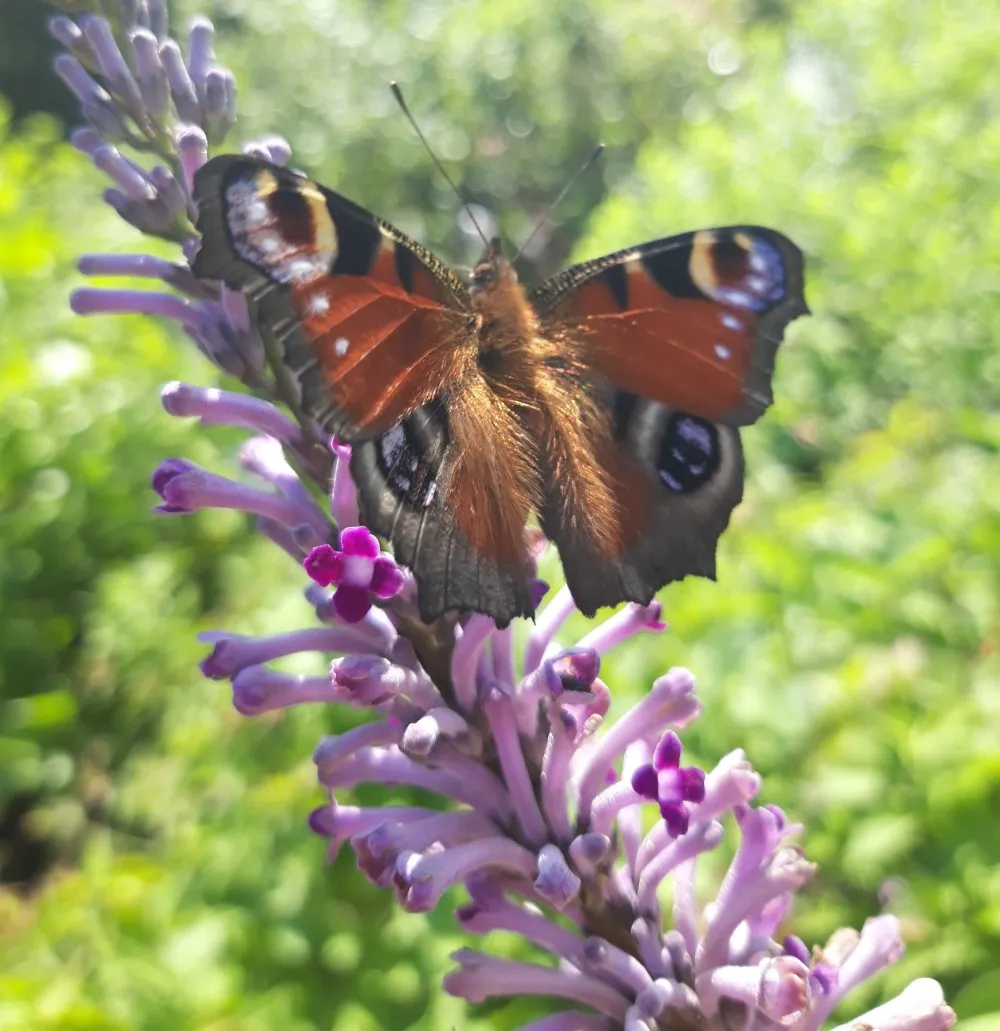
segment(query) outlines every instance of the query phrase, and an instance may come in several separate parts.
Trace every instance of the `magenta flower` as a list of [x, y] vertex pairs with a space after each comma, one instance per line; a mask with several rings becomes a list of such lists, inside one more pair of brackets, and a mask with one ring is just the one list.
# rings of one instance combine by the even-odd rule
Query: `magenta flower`
[[705, 772], [696, 767], [679, 768], [679, 763], [682, 747], [680, 740], [675, 733], [669, 731], [661, 738], [654, 751], [652, 761], [644, 764], [634, 771], [631, 780], [632, 788], [644, 798], [658, 802], [660, 811], [671, 836], [676, 838], [687, 832], [689, 824], [690, 804], [703, 801], [705, 794]]
[[372, 596], [385, 602], [400, 593], [404, 584], [404, 576], [390, 555], [381, 552], [378, 539], [362, 526], [352, 526], [341, 531], [341, 552], [326, 543], [313, 548], [303, 563], [307, 576], [322, 587], [337, 585], [332, 601], [335, 611], [345, 623], [357, 623], [367, 614], [372, 605]]
[[[801, 829], [774, 806], [755, 805], [762, 780], [738, 748], [707, 770], [681, 764], [680, 730], [701, 713], [691, 673], [676, 668], [659, 677], [635, 705], [610, 721], [611, 689], [600, 678], [601, 656], [638, 632], [663, 632], [660, 605], [625, 606], [567, 649], [556, 638], [575, 606], [565, 587], [550, 597], [517, 653], [512, 628], [500, 630], [483, 615], [445, 616], [432, 627], [419, 624], [412, 581], [357, 521], [357, 495], [349, 473], [350, 447], [338, 442], [317, 443], [317, 427], [293, 422], [270, 401], [281, 401], [242, 296], [195, 279], [187, 262], [193, 251], [191, 178], [236, 119], [233, 77], [215, 63], [210, 22], [196, 20], [185, 52], [169, 37], [164, 0], [118, 5], [118, 24], [98, 17], [52, 19], [51, 30], [65, 49], [55, 68], [77, 97], [88, 124], [72, 140], [110, 180], [106, 201], [142, 232], [175, 240], [182, 249], [175, 262], [143, 255], [92, 255], [80, 260], [84, 274], [136, 276], [159, 281], [163, 290], [85, 289], [72, 298], [79, 313], [141, 313], [174, 319], [208, 358], [263, 398], [172, 383], [161, 394], [168, 414], [241, 427], [254, 434], [240, 452], [241, 464], [262, 486], [240, 483], [180, 459], [166, 459], [152, 476], [162, 513], [178, 515], [218, 506], [254, 514], [257, 528], [307, 569], [317, 625], [254, 638], [216, 630], [201, 636], [213, 647], [201, 664], [206, 677], [231, 680], [234, 706], [248, 717], [300, 704], [345, 703], [369, 714], [370, 720], [318, 744], [313, 759], [328, 800], [308, 818], [333, 855], [346, 844], [354, 851], [361, 874], [393, 893], [406, 911], [430, 911], [450, 888], [462, 885], [470, 897], [455, 914], [467, 933], [513, 932], [537, 947], [540, 962], [522, 962], [461, 948], [443, 988], [473, 1004], [508, 996], [558, 998], [566, 1008], [524, 1026], [520, 1031], [819, 1030], [849, 991], [901, 956], [899, 921], [883, 914], [812, 949], [786, 930], [797, 893], [816, 871], [793, 841]], [[947, 1031], [955, 1019], [936, 982], [919, 978], [894, 999], [840, 1026], [886, 1031]], [[363, 783], [414, 787], [437, 795], [448, 805], [356, 805], [351, 792]], [[714, 892], [698, 877], [700, 856], [721, 846], [727, 821], [739, 837], [736, 850]], [[292, 675], [268, 664], [301, 651], [327, 656], [329, 670], [319, 675]], [[280, 163], [289, 159], [288, 144], [274, 138], [246, 149]], [[148, 169], [117, 151], [122, 140], [164, 162]], [[329, 498], [329, 509], [319, 507], [297, 470]], [[539, 603], [549, 587], [533, 581]]]

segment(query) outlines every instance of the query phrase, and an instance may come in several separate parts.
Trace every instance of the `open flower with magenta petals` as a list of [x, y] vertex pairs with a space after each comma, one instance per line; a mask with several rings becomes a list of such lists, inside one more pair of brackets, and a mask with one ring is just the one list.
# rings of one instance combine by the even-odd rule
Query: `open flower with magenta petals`
[[682, 747], [679, 737], [673, 731], [667, 731], [657, 745], [651, 762], [643, 764], [633, 772], [631, 782], [633, 789], [643, 797], [658, 802], [660, 813], [672, 837], [677, 837], [687, 832], [689, 824], [690, 804], [703, 801], [705, 794], [705, 772], [697, 767], [680, 768], [679, 763]]
[[[254, 433], [240, 453], [240, 465], [263, 485], [252, 486], [175, 458], [164, 461], [152, 476], [161, 514], [182, 515], [217, 506], [253, 514], [260, 531], [306, 569], [316, 625], [257, 638], [209, 630], [204, 675], [231, 681], [234, 705], [247, 716], [303, 704], [346, 703], [371, 715], [369, 721], [318, 743], [313, 760], [326, 800], [308, 819], [332, 856], [348, 844], [363, 875], [394, 893], [406, 911], [427, 912], [456, 886], [470, 896], [455, 915], [467, 933], [513, 932], [539, 949], [540, 962], [513, 961], [470, 949], [459, 950], [443, 989], [472, 1003], [510, 996], [558, 998], [564, 1009], [526, 1025], [520, 1031], [733, 1031], [819, 1031], [849, 991], [900, 957], [899, 921], [885, 914], [811, 949], [787, 929], [796, 894], [816, 872], [794, 841], [801, 829], [774, 806], [753, 804], [763, 785], [741, 749], [705, 769], [681, 765], [680, 731], [701, 713], [691, 674], [678, 667], [659, 677], [635, 704], [610, 721], [612, 690], [600, 677], [601, 657], [637, 633], [664, 631], [659, 604], [626, 606], [567, 648], [556, 639], [576, 606], [564, 587], [544, 605], [519, 655], [510, 628], [499, 629], [483, 615], [450, 613], [428, 626], [416, 617], [411, 580], [357, 520], [357, 493], [349, 473], [350, 446], [327, 439], [305, 418], [297, 425], [270, 402], [285, 400], [241, 295], [197, 280], [188, 262], [195, 249], [191, 179], [236, 119], [234, 77], [215, 63], [210, 22], [195, 21], [185, 51], [170, 37], [164, 0], [118, 4], [116, 19], [55, 17], [50, 30], [66, 51], [55, 63], [89, 123], [72, 140], [110, 180], [106, 201], [139, 231], [178, 242], [176, 262], [144, 255], [90, 255], [80, 262], [84, 274], [136, 276], [158, 281], [164, 290], [85, 289], [72, 299], [81, 314], [138, 312], [174, 319], [205, 355], [261, 397], [169, 383], [161, 398], [168, 414]], [[874, 1031], [947, 1031], [955, 1019], [936, 982], [920, 978], [898, 996], [853, 1021]], [[355, 805], [349, 795], [362, 783], [414, 789], [437, 796], [440, 804]], [[698, 877], [700, 856], [722, 848], [726, 823], [736, 831], [738, 843], [714, 892]], [[297, 652], [322, 655], [325, 672], [293, 676], [269, 664]], [[288, 161], [288, 144], [274, 138], [245, 147], [277, 163]], [[161, 159], [151, 169], [121, 154], [119, 143]], [[540, 603], [548, 585], [533, 580], [534, 597]]]
[[400, 593], [404, 584], [404, 575], [390, 555], [381, 551], [378, 539], [362, 526], [352, 526], [341, 531], [341, 551], [327, 544], [320, 545], [312, 549], [303, 564], [308, 577], [322, 587], [337, 585], [332, 601], [335, 611], [346, 623], [358, 623], [372, 607], [372, 597], [385, 602]]

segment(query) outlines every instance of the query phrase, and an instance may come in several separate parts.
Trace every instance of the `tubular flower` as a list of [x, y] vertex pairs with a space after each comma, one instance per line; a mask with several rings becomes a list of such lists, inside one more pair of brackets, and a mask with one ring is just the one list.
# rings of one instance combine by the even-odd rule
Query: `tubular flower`
[[[521, 963], [462, 948], [443, 987], [472, 1003], [505, 996], [557, 996], [568, 1008], [527, 1025], [521, 1031], [652, 1031], [682, 1026], [818, 1031], [848, 991], [897, 959], [902, 950], [898, 921], [881, 915], [811, 951], [795, 936], [780, 937], [796, 893], [816, 871], [794, 842], [801, 829], [774, 806], [755, 804], [762, 782], [740, 749], [721, 758], [711, 769], [681, 765], [680, 731], [701, 712], [691, 673], [676, 667], [657, 679], [643, 698], [611, 723], [611, 690], [600, 678], [601, 656], [638, 632], [664, 630], [659, 605], [627, 606], [566, 648], [556, 638], [575, 606], [567, 589], [555, 591], [516, 653], [511, 633], [478, 614], [445, 616], [430, 627], [418, 621], [413, 580], [357, 521], [357, 497], [349, 472], [350, 446], [322, 438], [314, 424], [292, 422], [273, 402], [283, 399], [241, 295], [195, 279], [188, 263], [194, 248], [192, 176], [235, 123], [233, 75], [216, 63], [211, 23], [196, 19], [184, 49], [169, 36], [165, 0], [129, 0], [113, 23], [95, 15], [53, 17], [49, 27], [64, 49], [54, 67], [79, 101], [85, 122], [72, 141], [110, 179], [105, 201], [141, 232], [174, 240], [181, 249], [176, 262], [145, 255], [88, 255], [79, 264], [85, 275], [138, 277], [160, 282], [159, 290], [85, 288], [71, 299], [78, 313], [144, 313], [174, 319], [207, 357], [259, 397], [174, 383], [163, 388], [162, 405], [173, 416], [241, 427], [252, 433], [239, 458], [257, 485], [231, 480], [178, 458], [166, 459], [152, 475], [160, 512], [176, 516], [218, 506], [255, 514], [258, 529], [306, 568], [317, 622], [301, 630], [254, 638], [216, 630], [202, 636], [212, 649], [201, 664], [206, 677], [231, 680], [235, 708], [248, 716], [301, 703], [342, 702], [369, 713], [370, 721], [318, 743], [313, 760], [327, 800], [308, 817], [311, 829], [326, 840], [330, 857], [348, 844], [364, 877], [392, 891], [406, 911], [430, 911], [451, 887], [462, 885], [470, 898], [455, 913], [467, 933], [514, 932], [548, 958]], [[917, 980], [897, 997], [851, 1022], [883, 1031], [946, 1031], [955, 1020], [935, 981]], [[439, 796], [444, 806], [352, 804], [350, 790], [365, 782], [418, 787]], [[739, 842], [712, 899], [695, 887], [700, 856], [721, 846], [726, 822], [735, 825]], [[270, 667], [271, 661], [300, 651], [330, 657], [326, 674], [296, 677]], [[275, 137], [244, 148], [280, 163], [289, 159], [288, 144]], [[121, 147], [153, 157], [152, 167], [126, 156]], [[539, 601], [550, 589], [540, 579], [533, 584]]]

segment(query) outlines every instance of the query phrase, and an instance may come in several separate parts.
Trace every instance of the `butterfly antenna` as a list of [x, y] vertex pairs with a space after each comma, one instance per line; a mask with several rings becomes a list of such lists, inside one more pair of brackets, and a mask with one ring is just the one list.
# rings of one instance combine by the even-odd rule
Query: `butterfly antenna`
[[550, 220], [555, 209], [579, 179], [597, 160], [606, 149], [604, 143], [598, 143], [592, 151], [566, 184], [555, 199], [537, 221], [526, 239], [521, 245], [511, 262], [515, 262], [527, 248], [539, 232]]
[[476, 220], [470, 205], [449, 175], [445, 168], [432, 149], [411, 113], [396, 81], [390, 81], [390, 88], [403, 113], [415, 131], [435, 165], [456, 195], [468, 215], [470, 220], [488, 249], [490, 244], [480, 226]]

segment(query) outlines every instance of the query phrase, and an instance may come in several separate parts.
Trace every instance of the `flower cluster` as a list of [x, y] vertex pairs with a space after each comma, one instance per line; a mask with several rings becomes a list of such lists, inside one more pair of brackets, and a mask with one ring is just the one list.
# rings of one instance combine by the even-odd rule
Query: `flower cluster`
[[[455, 915], [469, 934], [514, 931], [549, 956], [548, 962], [517, 962], [462, 948], [443, 988], [474, 1003], [501, 996], [546, 996], [564, 999], [568, 1009], [528, 1024], [522, 1031], [647, 1031], [684, 1026], [818, 1031], [847, 993], [898, 957], [902, 947], [896, 918], [881, 915], [811, 951], [797, 937], [781, 935], [795, 895], [815, 871], [794, 842], [801, 829], [774, 806], [755, 804], [762, 781], [739, 749], [707, 771], [683, 763], [678, 733], [700, 714], [692, 675], [673, 668], [616, 721], [607, 720], [612, 693], [600, 677], [601, 656], [638, 632], [663, 630], [658, 606], [627, 606], [566, 648], [556, 638], [575, 607], [566, 588], [553, 593], [517, 654], [512, 633], [475, 614], [420, 623], [413, 581], [360, 525], [347, 447], [289, 419], [270, 401], [281, 399], [241, 296], [194, 279], [187, 262], [194, 248], [191, 178], [235, 120], [233, 76], [215, 63], [210, 23], [196, 20], [185, 53], [168, 34], [165, 0], [128, 0], [111, 16], [54, 17], [51, 31], [66, 49], [55, 68], [78, 98], [87, 126], [72, 139], [111, 180], [106, 201], [140, 231], [176, 240], [184, 253], [176, 263], [145, 256], [86, 256], [80, 263], [85, 274], [144, 276], [162, 281], [163, 292], [84, 288], [73, 296], [79, 313], [139, 312], [175, 318], [206, 356], [264, 398], [174, 383], [164, 388], [161, 401], [169, 415], [243, 427], [252, 433], [239, 457], [258, 485], [219, 476], [182, 459], [166, 459], [152, 475], [161, 513], [176, 515], [218, 506], [255, 514], [258, 529], [305, 567], [317, 624], [294, 632], [252, 638], [219, 631], [204, 635], [212, 649], [201, 665], [206, 677], [231, 680], [236, 709], [249, 716], [302, 703], [342, 702], [370, 713], [369, 722], [318, 743], [316, 773], [329, 799], [308, 820], [333, 853], [349, 844], [365, 877], [394, 892], [406, 911], [428, 911], [455, 885], [470, 896]], [[882, 1031], [946, 1031], [955, 1019], [935, 981], [918, 979], [897, 997], [850, 1023]], [[350, 804], [349, 791], [363, 781], [418, 787], [440, 796], [443, 806]], [[738, 829], [738, 845], [712, 900], [695, 887], [700, 855], [721, 847], [726, 820]], [[271, 668], [270, 661], [301, 651], [333, 656], [328, 675], [296, 676]], [[247, 147], [278, 162], [290, 156], [282, 140]], [[150, 170], [117, 148], [160, 158]], [[536, 580], [539, 600], [550, 591]]]

